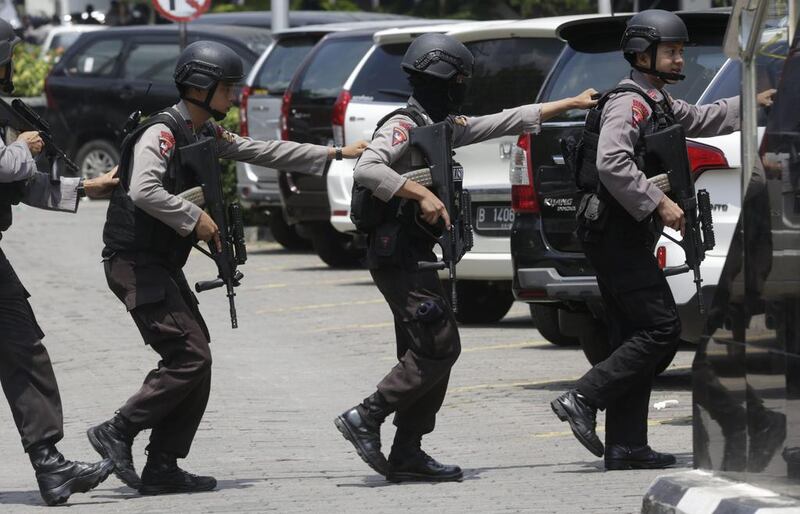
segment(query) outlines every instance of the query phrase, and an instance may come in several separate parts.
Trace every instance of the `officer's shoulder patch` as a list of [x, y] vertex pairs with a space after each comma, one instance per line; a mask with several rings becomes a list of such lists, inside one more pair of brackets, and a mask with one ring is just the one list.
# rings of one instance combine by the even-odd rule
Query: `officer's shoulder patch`
[[647, 95], [652, 99], [658, 101], [659, 99], [659, 94], [657, 90], [653, 88], [648, 90], [647, 91]]
[[393, 128], [392, 135], [392, 146], [396, 146], [405, 142], [408, 140], [408, 130], [401, 125], [398, 125]]
[[646, 121], [649, 116], [649, 111], [647, 107], [641, 101], [637, 99], [632, 99], [632, 122], [635, 127], [638, 127], [642, 122]]
[[175, 140], [174, 136], [170, 131], [166, 130], [161, 130], [158, 138], [159, 144], [159, 151], [162, 157], [168, 158], [171, 152], [175, 145]]

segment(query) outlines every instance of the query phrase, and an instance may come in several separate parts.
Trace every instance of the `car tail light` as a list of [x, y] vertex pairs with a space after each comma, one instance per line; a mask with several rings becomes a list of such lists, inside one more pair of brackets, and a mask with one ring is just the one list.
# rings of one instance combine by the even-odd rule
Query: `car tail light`
[[345, 116], [348, 104], [352, 97], [350, 91], [346, 90], [342, 90], [338, 96], [334, 105], [332, 113], [332, 123], [334, 144], [338, 146], [345, 146], [344, 133]]
[[283, 96], [282, 104], [281, 107], [280, 124], [281, 140], [289, 140], [289, 133], [288, 120], [292, 95], [291, 90], [287, 89]]
[[693, 141], [687, 141], [687, 148], [690, 167], [692, 173], [695, 179], [703, 172], [709, 169], [721, 169], [730, 168], [729, 164], [724, 153], [719, 149], [715, 147]]
[[510, 179], [512, 194], [512, 209], [517, 212], [539, 213], [540, 209], [533, 183], [531, 170], [530, 135], [524, 134], [519, 137], [517, 144], [512, 150], [510, 161]]
[[239, 108], [240, 123], [239, 134], [244, 137], [247, 137], [249, 134], [247, 114], [248, 103], [249, 97], [251, 93], [251, 86], [246, 86], [242, 88], [240, 97]]
[[659, 268], [663, 270], [666, 266], [667, 251], [665, 246], [660, 246], [657, 248], [656, 255], [657, 261]]
[[347, 210], [333, 210], [332, 213], [333, 216], [345, 216], [349, 215], [349, 211]]

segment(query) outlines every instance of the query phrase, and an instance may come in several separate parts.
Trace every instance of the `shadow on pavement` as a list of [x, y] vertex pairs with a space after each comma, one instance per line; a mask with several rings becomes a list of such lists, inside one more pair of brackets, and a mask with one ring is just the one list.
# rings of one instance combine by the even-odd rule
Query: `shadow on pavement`
[[[24, 505], [40, 507], [47, 507], [42, 499], [38, 490], [32, 490], [30, 491], [16, 491], [4, 492], [0, 491], [0, 505]], [[90, 496], [80, 493], [71, 496], [64, 506], [82, 506], [98, 505], [114, 503], [110, 501], [97, 501], [97, 499], [106, 498], [111, 498], [116, 499], [120, 497], [116, 496], [110, 496], [91, 494]]]

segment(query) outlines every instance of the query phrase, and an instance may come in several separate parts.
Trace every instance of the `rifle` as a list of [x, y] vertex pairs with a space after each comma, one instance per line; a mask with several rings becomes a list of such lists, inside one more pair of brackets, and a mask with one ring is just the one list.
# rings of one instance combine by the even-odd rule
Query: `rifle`
[[429, 187], [443, 203], [450, 217], [451, 230], [442, 229], [438, 235], [431, 232], [416, 215], [415, 220], [421, 229], [432, 237], [442, 249], [442, 260], [434, 262], [423, 261], [418, 263], [418, 270], [435, 270], [448, 269], [451, 286], [451, 304], [454, 312], [457, 312], [456, 265], [473, 246], [473, 236], [471, 222], [471, 200], [469, 191], [463, 189], [463, 167], [452, 159], [452, 126], [447, 122], [440, 122], [435, 124], [411, 129], [409, 143], [420, 150], [429, 168], [406, 174], [409, 178]]
[[684, 238], [680, 241], [665, 233], [662, 234], [683, 248], [686, 259], [685, 264], [664, 269], [664, 275], [671, 276], [692, 271], [697, 290], [700, 315], [706, 313], [701, 286], [700, 264], [705, 259], [705, 252], [714, 249], [715, 243], [710, 198], [706, 190], [695, 191], [688, 160], [684, 129], [679, 125], [673, 125], [665, 129], [645, 136], [645, 165], [646, 175], [676, 202], [683, 211], [686, 221]]
[[180, 196], [206, 209], [219, 228], [222, 250], [218, 251], [213, 240], [208, 243], [208, 251], [195, 244], [194, 247], [215, 261], [218, 271], [218, 278], [212, 280], [196, 282], [195, 289], [198, 293], [219, 287], [225, 286], [230, 306], [231, 328], [238, 328], [238, 322], [234, 299], [235, 295], [234, 288], [239, 285], [244, 275], [236, 268], [246, 262], [247, 257], [241, 209], [239, 203], [231, 203], [226, 212], [222, 190], [221, 171], [213, 138], [206, 138], [197, 142], [180, 148], [179, 153], [182, 165], [190, 169], [201, 185], [183, 192]]
[[50, 181], [55, 184], [59, 182], [60, 175], [65, 171], [72, 175], [79, 175], [80, 171], [78, 167], [53, 140], [50, 127], [47, 122], [20, 99], [14, 99], [9, 106], [4, 100], [0, 99], [0, 109], [7, 118], [3, 120], [19, 132], [30, 131], [37, 131], [43, 142], [43, 151], [50, 164]]

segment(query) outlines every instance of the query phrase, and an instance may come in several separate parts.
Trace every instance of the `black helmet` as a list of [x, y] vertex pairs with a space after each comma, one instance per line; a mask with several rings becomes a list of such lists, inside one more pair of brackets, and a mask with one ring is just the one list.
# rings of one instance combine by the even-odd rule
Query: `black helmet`
[[[211, 41], [197, 41], [187, 46], [181, 53], [178, 59], [174, 75], [175, 81], [184, 100], [202, 107], [212, 115], [218, 121], [224, 118], [226, 113], [220, 112], [212, 109], [210, 104], [219, 83], [238, 83], [244, 78], [242, 60], [233, 50], [223, 44]], [[205, 101], [201, 102], [184, 96], [188, 86], [208, 91]]]
[[[12, 26], [6, 20], [0, 19], [0, 67], [4, 66], [10, 63], [13, 55], [14, 47], [21, 42], [20, 38], [16, 35]], [[0, 90], [6, 93], [11, 93], [13, 89], [12, 73], [13, 69], [9, 66], [5, 78], [0, 83]]]
[[[621, 47], [627, 60], [637, 69], [642, 72], [651, 74], [663, 79], [680, 80], [686, 77], [679, 74], [659, 72], [655, 70], [655, 56], [658, 43], [677, 42], [688, 42], [689, 38], [686, 26], [682, 19], [672, 12], [658, 9], [650, 9], [638, 13], [629, 20], [621, 41]], [[635, 53], [643, 53], [648, 51], [651, 55], [651, 65], [649, 69], [640, 67], [635, 64]]]
[[402, 68], [407, 72], [425, 74], [439, 79], [448, 80], [459, 74], [469, 77], [473, 71], [474, 57], [464, 45], [451, 36], [438, 33], [427, 33], [418, 37], [411, 43], [402, 60]]

